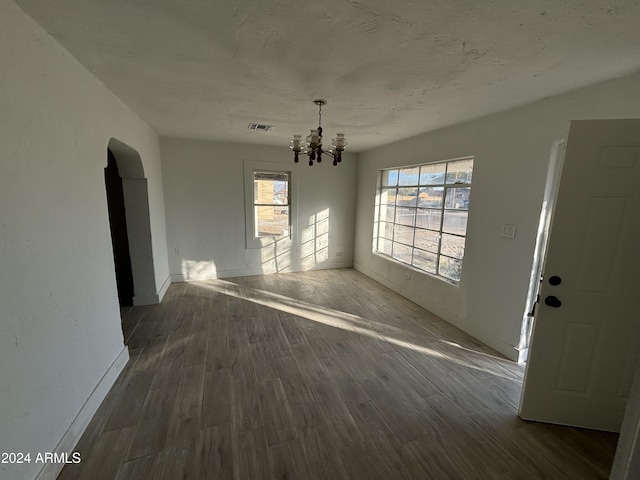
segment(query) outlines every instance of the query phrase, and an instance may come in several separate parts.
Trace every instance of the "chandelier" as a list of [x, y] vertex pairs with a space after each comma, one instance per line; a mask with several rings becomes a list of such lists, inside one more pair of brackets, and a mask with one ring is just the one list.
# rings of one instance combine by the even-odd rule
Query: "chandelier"
[[318, 125], [317, 129], [311, 129], [310, 134], [306, 137], [306, 141], [301, 139], [301, 135], [293, 135], [293, 139], [290, 146], [294, 153], [294, 162], [299, 163], [299, 153], [306, 154], [309, 158], [309, 166], [313, 166], [313, 161], [321, 162], [321, 158], [324, 153], [333, 157], [333, 165], [335, 166], [342, 161], [342, 153], [348, 144], [344, 133], [337, 133], [335, 138], [333, 138], [328, 152], [322, 149], [322, 128], [321, 124], [322, 116], [322, 108], [327, 102], [321, 99], [317, 99], [312, 102], [318, 106]]

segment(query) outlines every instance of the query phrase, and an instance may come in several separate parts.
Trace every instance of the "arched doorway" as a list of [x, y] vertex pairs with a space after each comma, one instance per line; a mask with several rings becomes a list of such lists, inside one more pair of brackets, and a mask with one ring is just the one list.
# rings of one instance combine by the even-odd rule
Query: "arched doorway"
[[114, 261], [117, 289], [120, 306], [133, 306], [134, 288], [126, 220], [126, 213], [122, 178], [119, 173], [115, 157], [112, 151], [108, 149], [108, 162], [105, 171], [105, 182]]
[[154, 304], [159, 302], [155, 283], [148, 197], [148, 188], [140, 155], [136, 150], [112, 137], [107, 148], [107, 166], [105, 170], [105, 182], [107, 197], [119, 301], [122, 306], [134, 306]]

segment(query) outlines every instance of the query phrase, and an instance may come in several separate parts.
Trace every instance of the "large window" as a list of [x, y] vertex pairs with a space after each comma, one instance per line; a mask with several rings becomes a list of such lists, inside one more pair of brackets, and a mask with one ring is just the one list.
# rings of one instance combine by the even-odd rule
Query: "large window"
[[444, 278], [456, 284], [460, 282], [464, 252], [473, 167], [473, 158], [466, 158], [451, 161], [385, 170], [381, 171], [376, 208], [376, 217], [373, 248], [374, 252], [389, 257], [418, 269]]
[[255, 238], [266, 237], [277, 237], [290, 236], [290, 215], [289, 172], [253, 171], [253, 178], [254, 235]]

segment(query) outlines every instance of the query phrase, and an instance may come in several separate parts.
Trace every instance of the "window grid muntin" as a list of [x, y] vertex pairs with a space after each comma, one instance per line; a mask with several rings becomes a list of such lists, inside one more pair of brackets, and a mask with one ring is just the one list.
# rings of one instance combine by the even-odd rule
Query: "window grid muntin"
[[[279, 238], [286, 237], [291, 235], [291, 172], [274, 170], [254, 169], [252, 177], [253, 195], [252, 193], [253, 213], [253, 235], [254, 239], [269, 237]], [[258, 211], [260, 207], [269, 207], [286, 209], [286, 214], [287, 232], [281, 235], [273, 234], [269, 234], [259, 235], [259, 216]], [[258, 196], [256, 189], [256, 182], [260, 180], [269, 180], [282, 182], [286, 184], [286, 194], [282, 198], [286, 203], [264, 202], [258, 202], [256, 197]], [[274, 178], [269, 179], [270, 175]]]
[[[377, 229], [376, 234], [376, 251], [427, 273], [433, 273], [415, 264], [416, 250], [429, 254], [435, 254], [436, 264], [434, 274], [457, 284], [459, 280], [452, 278], [448, 271], [441, 269], [441, 263], [452, 264], [458, 263], [461, 269], [464, 253], [464, 243], [466, 243], [466, 230], [468, 222], [469, 202], [472, 178], [473, 158], [467, 158], [405, 167], [400, 167], [381, 171], [379, 191], [387, 194], [386, 199], [395, 191], [393, 202], [383, 202], [381, 197], [376, 216]], [[465, 239], [463, 244], [462, 259], [458, 259], [442, 251], [443, 235]], [[464, 219], [464, 234], [444, 230], [445, 217], [447, 212], [466, 212]], [[437, 241], [437, 253], [415, 245], [416, 234], [417, 230], [434, 232], [438, 234]], [[417, 216], [420, 211], [440, 211], [439, 230], [417, 226]], [[420, 206], [421, 189], [441, 189], [442, 193], [439, 203], [439, 207], [431, 206]], [[412, 244], [410, 245], [395, 240], [396, 225], [413, 229]], [[458, 189], [465, 189], [467, 193], [467, 205], [447, 207], [450, 192], [455, 196]], [[423, 170], [437, 169], [444, 165], [444, 171], [440, 173], [443, 181], [422, 183]], [[400, 259], [394, 255], [394, 247], [396, 243], [402, 246], [411, 248], [411, 254], [409, 263]], [[405, 223], [398, 223], [398, 212], [401, 208], [405, 213], [410, 208], [413, 212], [413, 219], [410, 227]], [[459, 165], [466, 163], [471, 167], [467, 175], [462, 175], [463, 181], [457, 179], [461, 170], [453, 170], [450, 175], [449, 166], [453, 164]], [[417, 189], [417, 195], [415, 201], [405, 199], [405, 204], [400, 203], [400, 190], [407, 191], [412, 188]], [[380, 234], [383, 221], [386, 224], [393, 223], [393, 240]], [[388, 208], [392, 207], [394, 211], [393, 222], [381, 218], [383, 207]], [[384, 253], [378, 246], [381, 239], [390, 243], [391, 254]], [[407, 176], [415, 176], [417, 183], [410, 183], [406, 181]], [[403, 170], [410, 171], [403, 179]], [[428, 178], [434, 173], [426, 173], [423, 177]], [[385, 183], [385, 178], [391, 178], [392, 182]], [[451, 176], [455, 177], [451, 183]], [[442, 257], [447, 260], [441, 262]]]

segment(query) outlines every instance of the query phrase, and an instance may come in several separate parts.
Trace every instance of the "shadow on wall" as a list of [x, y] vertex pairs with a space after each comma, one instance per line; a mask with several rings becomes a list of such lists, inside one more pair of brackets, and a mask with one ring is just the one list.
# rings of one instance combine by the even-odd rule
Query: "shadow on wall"
[[[219, 269], [214, 259], [201, 260], [181, 259], [181, 272], [183, 281], [200, 280], [233, 276], [268, 274], [310, 270], [322, 266], [328, 266], [329, 260], [329, 241], [330, 217], [328, 207], [310, 216], [307, 223], [298, 236], [293, 231], [293, 237], [261, 237], [262, 246], [258, 249], [245, 249], [245, 264], [231, 269]], [[299, 245], [295, 245], [296, 238], [298, 238]], [[253, 251], [257, 257], [252, 259]]]

